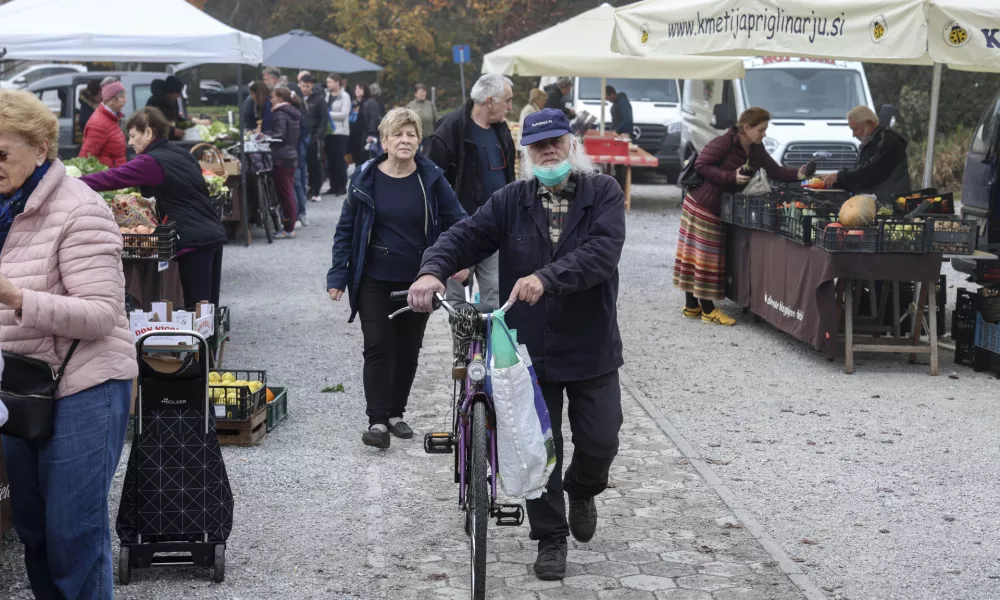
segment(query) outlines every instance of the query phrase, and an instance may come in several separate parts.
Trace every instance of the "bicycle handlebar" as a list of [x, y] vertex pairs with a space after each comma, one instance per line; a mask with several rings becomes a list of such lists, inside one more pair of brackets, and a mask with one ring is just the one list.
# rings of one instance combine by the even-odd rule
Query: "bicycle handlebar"
[[[449, 303], [443, 295], [436, 292], [433, 304], [434, 311], [442, 306], [451, 316], [458, 316], [459, 312]], [[390, 300], [395, 301], [399, 301], [406, 300], [408, 296], [408, 290], [402, 291], [390, 292]], [[390, 320], [403, 313], [412, 310], [411, 306], [406, 306], [389, 315]], [[499, 309], [503, 312], [509, 310], [514, 302], [509, 301]], [[489, 313], [480, 313], [483, 318], [489, 317]]]
[[396, 302], [402, 301], [406, 301], [408, 297], [408, 290], [404, 290], [400, 291], [390, 292], [390, 300]]

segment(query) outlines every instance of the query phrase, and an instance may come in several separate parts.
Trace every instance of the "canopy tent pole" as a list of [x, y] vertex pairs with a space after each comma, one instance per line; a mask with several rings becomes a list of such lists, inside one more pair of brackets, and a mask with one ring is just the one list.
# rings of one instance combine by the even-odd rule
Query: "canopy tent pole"
[[601, 100], [600, 123], [600, 133], [602, 136], [605, 132], [605, 117], [606, 93], [607, 81], [606, 77], [601, 77]]
[[938, 115], [942, 70], [942, 64], [935, 62], [933, 66], [932, 86], [931, 93], [930, 115], [927, 136], [927, 145], [922, 187], [927, 188], [932, 187], [932, 180], [934, 160], [934, 148]]
[[246, 237], [245, 245], [250, 246], [249, 216], [248, 213], [249, 208], [246, 170], [249, 165], [249, 161], [245, 161], [246, 152], [245, 151], [244, 134], [245, 124], [243, 120], [243, 113], [242, 108], [243, 104], [242, 85], [242, 64], [237, 64], [237, 72], [236, 76], [237, 86], [237, 111], [239, 122], [240, 167], [240, 202], [241, 212], [240, 223], [242, 232]]

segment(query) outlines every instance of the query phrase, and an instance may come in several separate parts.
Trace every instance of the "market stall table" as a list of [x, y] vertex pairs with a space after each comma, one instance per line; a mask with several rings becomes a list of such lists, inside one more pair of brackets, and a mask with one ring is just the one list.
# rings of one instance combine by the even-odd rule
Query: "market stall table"
[[594, 163], [600, 164], [621, 165], [626, 166], [626, 174], [624, 191], [625, 195], [625, 204], [626, 210], [630, 210], [631, 198], [631, 190], [632, 166], [654, 168], [658, 167], [658, 159], [640, 147], [634, 146], [630, 146], [628, 155], [593, 155], [590, 157]]
[[183, 290], [179, 273], [179, 268], [176, 261], [131, 260], [127, 259], [122, 261], [125, 278], [125, 290], [133, 299], [134, 307], [148, 308], [151, 302], [163, 300], [169, 301], [176, 307], [184, 307]]
[[742, 307], [747, 307], [757, 316], [796, 338], [806, 342], [832, 359], [840, 352], [839, 326], [840, 316], [835, 280], [844, 282], [845, 326], [845, 371], [853, 373], [853, 353], [859, 351], [911, 353], [929, 353], [931, 358], [931, 375], [938, 375], [936, 319], [929, 319], [929, 344], [920, 344], [920, 319], [916, 319], [912, 339], [907, 340], [897, 337], [881, 339], [872, 344], [855, 344], [854, 337], [860, 328], [855, 324], [854, 281], [918, 282], [924, 285], [916, 313], [921, 316], [924, 300], [933, 315], [936, 308], [935, 294], [926, 295], [926, 290], [932, 290], [941, 273], [942, 254], [833, 253], [814, 246], [805, 246], [764, 231], [730, 227], [727, 245], [727, 296]]

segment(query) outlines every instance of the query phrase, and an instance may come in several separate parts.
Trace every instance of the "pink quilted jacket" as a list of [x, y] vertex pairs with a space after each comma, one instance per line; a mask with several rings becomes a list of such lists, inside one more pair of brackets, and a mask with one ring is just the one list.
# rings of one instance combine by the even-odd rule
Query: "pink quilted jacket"
[[74, 339], [82, 340], [68, 365], [57, 396], [65, 397], [110, 380], [131, 380], [139, 371], [124, 306], [124, 279], [121, 261], [123, 242], [111, 210], [102, 198], [85, 184], [67, 175], [63, 164], [56, 160], [28, 200], [23, 213], [14, 220], [0, 257], [0, 272], [23, 291], [23, 306], [19, 315], [12, 310], [0, 307], [0, 346], [4, 350], [43, 360], [52, 365], [60, 365]]

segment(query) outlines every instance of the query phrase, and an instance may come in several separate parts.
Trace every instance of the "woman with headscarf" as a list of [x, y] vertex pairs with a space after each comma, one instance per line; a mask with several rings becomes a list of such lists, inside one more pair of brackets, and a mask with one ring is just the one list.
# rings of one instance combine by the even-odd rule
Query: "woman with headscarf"
[[84, 130], [83, 141], [79, 154], [83, 158], [94, 156], [103, 164], [110, 168], [118, 167], [126, 162], [126, 140], [119, 123], [123, 117], [121, 112], [126, 102], [126, 93], [125, 86], [120, 82], [116, 81], [102, 87], [102, 103], [89, 120]]

